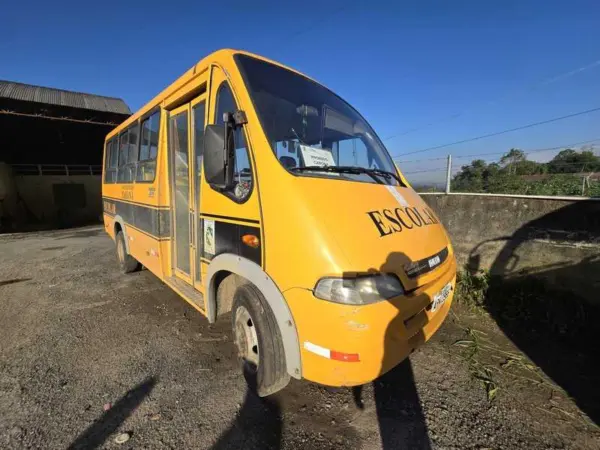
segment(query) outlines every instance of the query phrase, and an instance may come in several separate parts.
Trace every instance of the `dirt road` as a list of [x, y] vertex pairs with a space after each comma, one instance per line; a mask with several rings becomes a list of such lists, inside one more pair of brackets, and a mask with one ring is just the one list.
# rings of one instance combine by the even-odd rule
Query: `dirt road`
[[[213, 326], [146, 270], [127, 276], [118, 273], [112, 241], [97, 227], [65, 231], [0, 236], [0, 448], [134, 448], [163, 449], [202, 448], [361, 448], [365, 449], [428, 448], [521, 448], [536, 449], [567, 448], [600, 448], [600, 432], [563, 393], [534, 368], [528, 374], [499, 370], [482, 379], [479, 359], [464, 356], [472, 336], [480, 336], [493, 350], [480, 356], [498, 367], [505, 352], [518, 352], [484, 315], [473, 315], [456, 308], [435, 338], [392, 372], [362, 389], [332, 389], [294, 380], [286, 390], [265, 402], [248, 395], [237, 367], [228, 319]], [[120, 445], [114, 438], [125, 432], [130, 440]]]

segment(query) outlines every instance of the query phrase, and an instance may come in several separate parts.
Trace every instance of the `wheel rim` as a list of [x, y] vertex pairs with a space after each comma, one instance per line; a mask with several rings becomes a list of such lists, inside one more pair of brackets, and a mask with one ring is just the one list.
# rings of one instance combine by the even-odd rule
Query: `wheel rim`
[[235, 336], [238, 353], [244, 364], [249, 369], [256, 370], [259, 364], [259, 347], [255, 324], [249, 312], [244, 306], [239, 306], [236, 311], [235, 322]]
[[120, 262], [123, 262], [125, 258], [123, 244], [121, 240], [118, 240], [117, 246], [117, 250], [118, 256]]

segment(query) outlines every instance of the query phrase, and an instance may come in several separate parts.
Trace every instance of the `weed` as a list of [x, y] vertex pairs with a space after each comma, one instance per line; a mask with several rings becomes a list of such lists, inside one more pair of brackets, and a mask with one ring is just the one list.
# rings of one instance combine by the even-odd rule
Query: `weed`
[[457, 278], [455, 298], [458, 303], [459, 303], [469, 307], [484, 306], [485, 302], [485, 298], [489, 285], [489, 275], [483, 271], [472, 273], [467, 270], [458, 271]]
[[488, 401], [492, 402], [496, 396], [499, 388], [498, 384], [494, 378], [493, 370], [491, 366], [482, 363], [479, 359], [480, 351], [482, 347], [479, 335], [484, 333], [468, 327], [465, 331], [469, 338], [456, 341], [453, 345], [465, 348], [465, 358], [469, 364], [469, 370], [473, 378], [478, 380], [482, 383], [487, 395]]
[[527, 333], [533, 332], [539, 335], [550, 334], [572, 342], [590, 338], [596, 333], [595, 328], [600, 321], [600, 310], [572, 293], [561, 290], [549, 285], [543, 280], [532, 277], [524, 277], [513, 279], [506, 279], [481, 271], [473, 273], [466, 269], [458, 272], [455, 298], [457, 303], [473, 308], [480, 307], [489, 312], [500, 325], [525, 327]]

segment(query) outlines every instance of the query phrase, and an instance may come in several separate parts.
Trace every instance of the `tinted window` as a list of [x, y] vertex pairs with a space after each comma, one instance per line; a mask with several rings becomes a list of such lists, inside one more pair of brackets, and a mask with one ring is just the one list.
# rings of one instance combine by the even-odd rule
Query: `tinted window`
[[137, 160], [137, 145], [138, 125], [137, 123], [126, 130], [120, 135], [119, 142], [119, 162], [117, 179], [119, 183], [129, 183], [133, 182]]
[[[249, 195], [252, 189], [252, 174], [245, 137], [242, 127], [238, 127], [234, 133], [235, 151], [235, 157], [234, 178], [235, 186], [233, 190], [233, 194], [237, 200], [245, 200]], [[217, 93], [217, 104], [215, 122], [217, 124], [223, 124], [223, 113], [229, 112], [233, 112], [238, 109], [235, 103], [231, 90], [225, 81], [220, 86]]]
[[156, 171], [156, 159], [158, 152], [159, 133], [160, 111], [158, 111], [142, 121], [141, 126], [139, 161], [137, 171], [136, 181], [143, 181], [150, 182], [154, 180]]
[[115, 183], [116, 181], [118, 149], [115, 140], [111, 140], [106, 143], [105, 160], [105, 168], [104, 183]]
[[128, 134], [129, 138], [129, 145], [128, 164], [135, 164], [137, 160], [137, 146], [139, 127], [136, 122], [135, 126], [131, 127]]
[[116, 138], [110, 142], [111, 147], [110, 152], [110, 167], [116, 169], [118, 166], [118, 138]]
[[119, 138], [120, 145], [119, 148], [119, 167], [122, 167], [126, 165], [128, 160], [128, 154], [129, 150], [128, 141], [128, 130], [127, 130], [121, 134]]

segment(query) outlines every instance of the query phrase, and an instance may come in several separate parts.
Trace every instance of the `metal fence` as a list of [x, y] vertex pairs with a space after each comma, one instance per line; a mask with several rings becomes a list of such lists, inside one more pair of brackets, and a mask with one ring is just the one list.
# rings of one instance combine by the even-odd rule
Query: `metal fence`
[[32, 176], [55, 175], [71, 176], [80, 175], [101, 175], [102, 171], [102, 165], [84, 165], [62, 164], [12, 164], [11, 166], [15, 175]]

